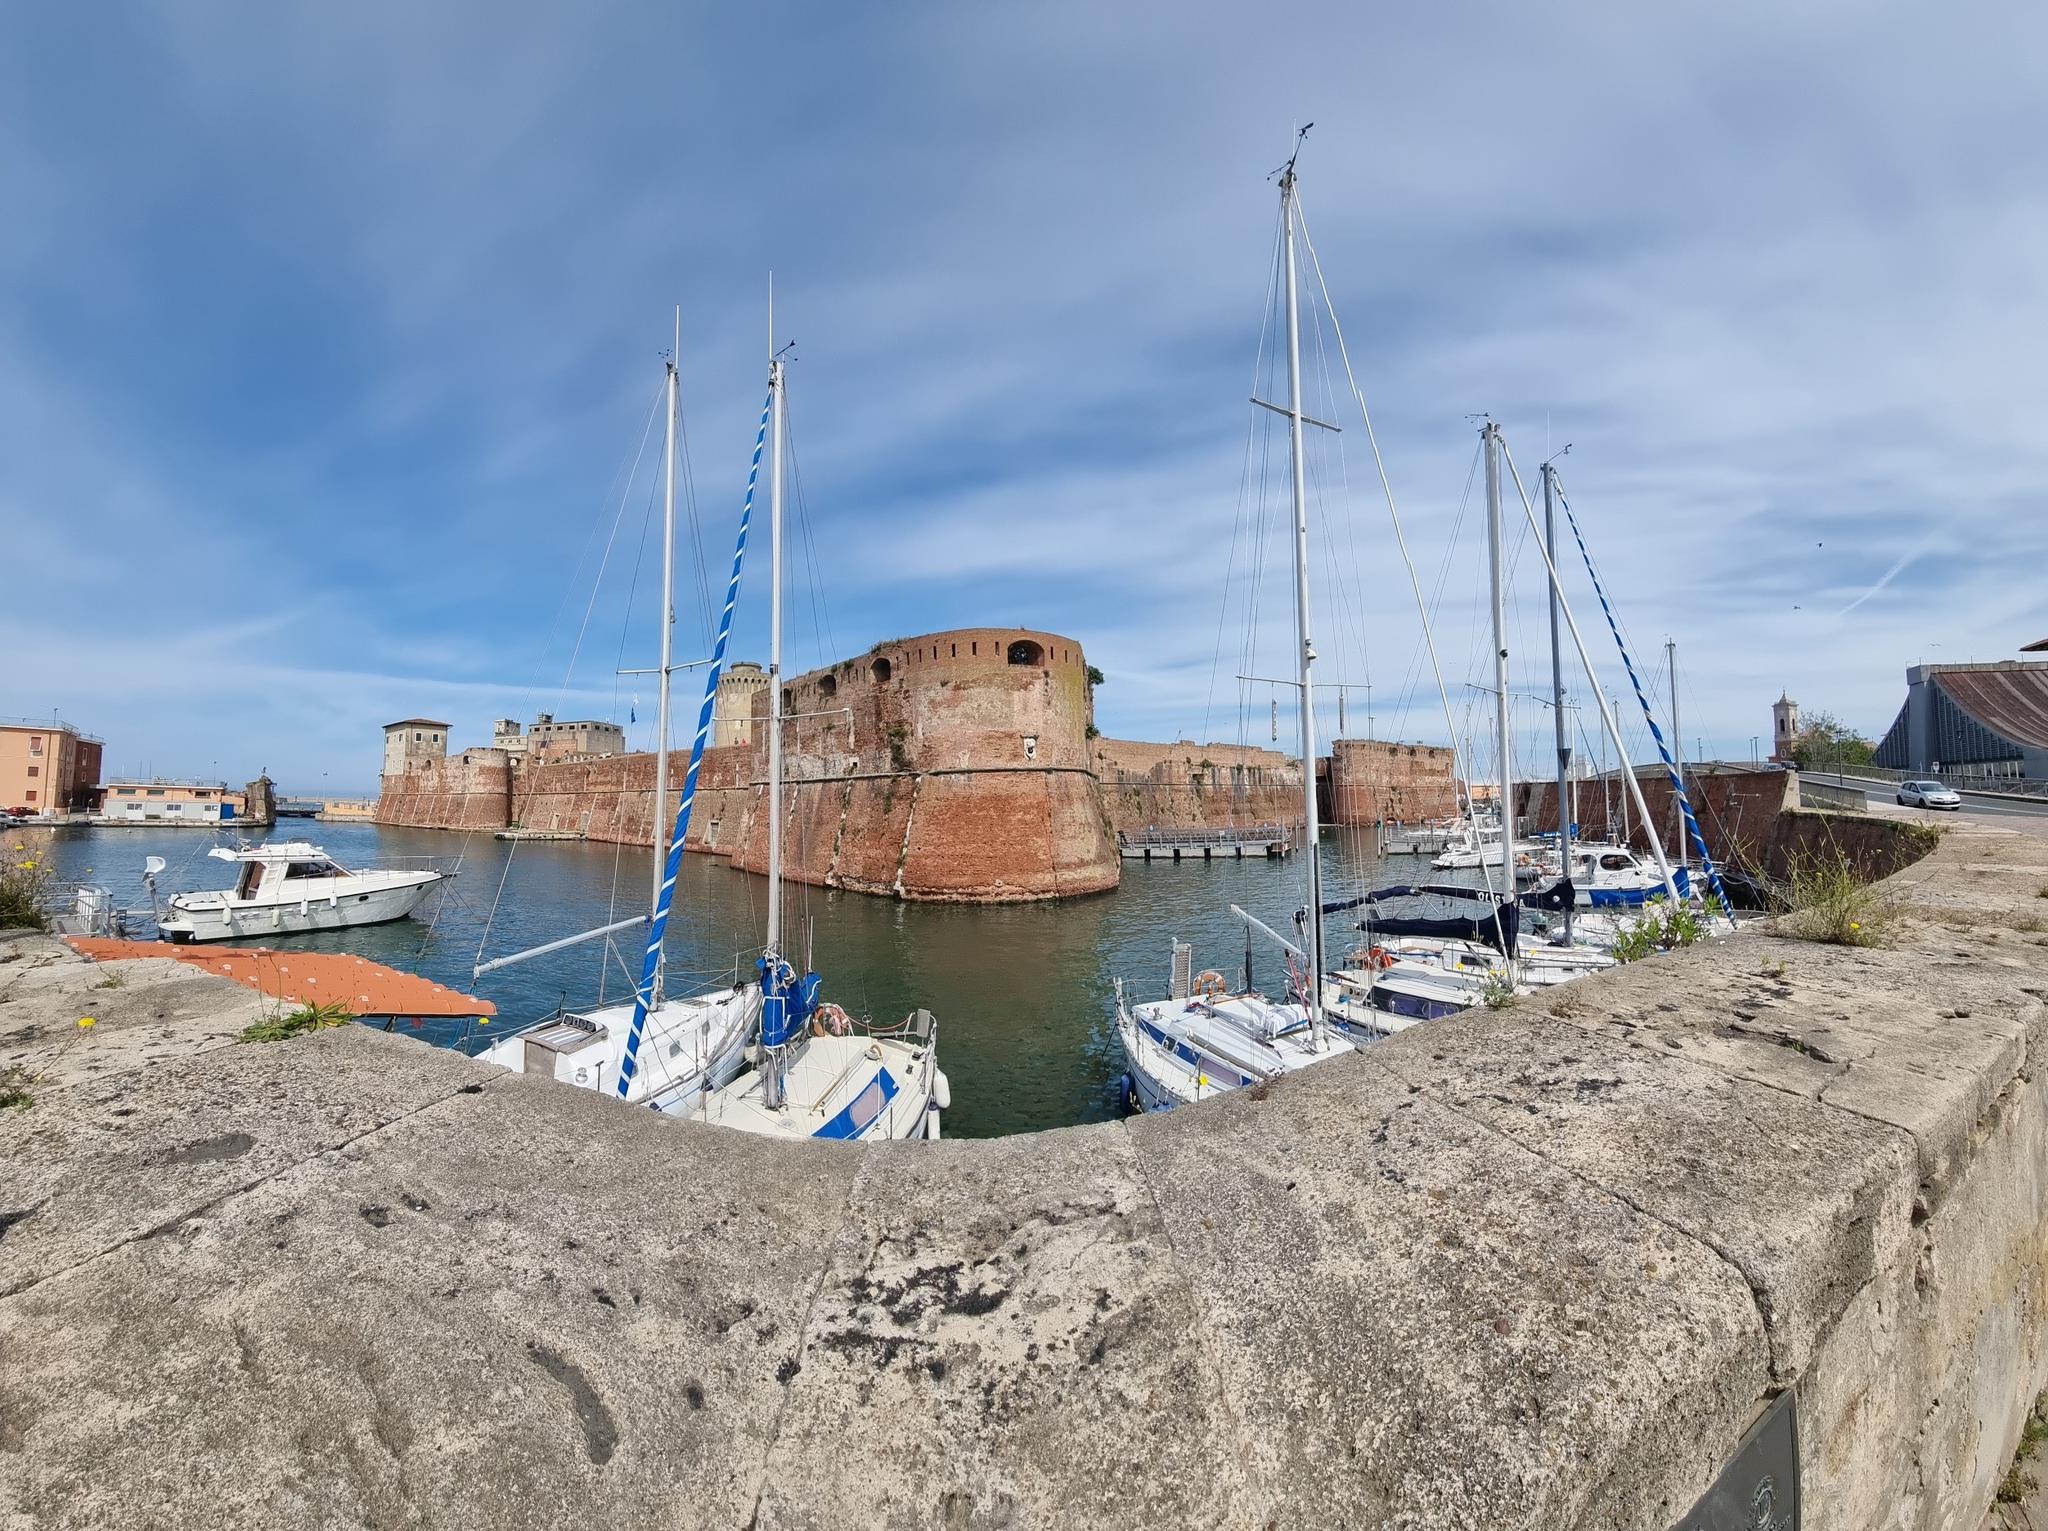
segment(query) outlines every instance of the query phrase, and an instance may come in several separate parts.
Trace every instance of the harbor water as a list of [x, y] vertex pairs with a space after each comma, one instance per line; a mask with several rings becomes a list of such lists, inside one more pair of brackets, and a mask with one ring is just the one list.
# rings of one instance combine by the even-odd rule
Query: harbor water
[[[853, 1013], [893, 1022], [920, 1005], [939, 1018], [940, 1060], [952, 1087], [947, 1135], [990, 1136], [1111, 1118], [1120, 1112], [1121, 1059], [1112, 1033], [1116, 977], [1137, 1000], [1165, 994], [1172, 939], [1193, 942], [1196, 968], [1216, 968], [1241, 981], [1246, 929], [1228, 911], [1234, 903], [1285, 933], [1304, 898], [1299, 861], [1260, 859], [1123, 864], [1120, 889], [1074, 900], [1012, 905], [933, 905], [800, 886], [786, 889], [785, 944], [794, 960], [809, 952], [829, 997]], [[474, 963], [643, 913], [651, 899], [651, 857], [646, 849], [580, 842], [500, 843], [486, 833], [462, 834], [357, 824], [284, 821], [268, 839], [308, 838], [348, 867], [426, 857], [461, 871], [412, 918], [381, 926], [276, 939], [279, 948], [351, 952], [491, 1000], [499, 1012], [489, 1023], [427, 1022], [416, 1034], [437, 1044], [479, 1050], [494, 1035], [556, 1010], [630, 998], [644, 947], [644, 929], [552, 954], [470, 980]], [[670, 992], [711, 986], [752, 965], [765, 923], [766, 881], [709, 856], [685, 856], [666, 945]], [[203, 831], [133, 828], [44, 831], [55, 877], [109, 887], [121, 908], [148, 910], [141, 869], [147, 855], [165, 858], [158, 894], [228, 886], [234, 870], [204, 853], [226, 839]], [[1371, 830], [1327, 832], [1322, 847], [1326, 899], [1429, 875], [1426, 857], [1380, 857]], [[1262, 936], [1252, 946], [1257, 984], [1269, 994], [1284, 991], [1282, 953]], [[1348, 950], [1352, 915], [1326, 925], [1332, 955]]]

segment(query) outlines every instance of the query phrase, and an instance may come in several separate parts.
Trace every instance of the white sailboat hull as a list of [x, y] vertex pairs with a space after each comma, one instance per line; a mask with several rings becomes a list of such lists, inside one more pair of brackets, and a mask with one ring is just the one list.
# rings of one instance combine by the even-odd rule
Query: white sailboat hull
[[1127, 1094], [1143, 1111], [1161, 1110], [1228, 1093], [1354, 1050], [1353, 1041], [1332, 1026], [1318, 1039], [1312, 1036], [1303, 1006], [1276, 1006], [1256, 995], [1171, 1000], [1131, 1006], [1119, 1000], [1116, 1029], [1126, 1064]]
[[[624, 1098], [629, 1104], [646, 1105], [670, 1115], [693, 1115], [700, 1110], [706, 1095], [734, 1079], [744, 1066], [747, 1040], [760, 1014], [760, 990], [751, 984], [700, 996], [665, 999], [648, 1013], [635, 1059], [636, 1069]], [[494, 1041], [479, 1057], [503, 1068], [615, 1097], [626, 1054], [634, 1005], [629, 1002], [578, 1015], [566, 1014], [540, 1021]]]
[[783, 1105], [775, 1109], [766, 1104], [763, 1073], [755, 1067], [704, 1098], [699, 1118], [707, 1123], [772, 1137], [863, 1142], [938, 1139], [942, 1111], [950, 1102], [949, 1083], [937, 1065], [935, 1027], [924, 1037], [856, 1030], [846, 1035], [809, 1035], [783, 1061]]

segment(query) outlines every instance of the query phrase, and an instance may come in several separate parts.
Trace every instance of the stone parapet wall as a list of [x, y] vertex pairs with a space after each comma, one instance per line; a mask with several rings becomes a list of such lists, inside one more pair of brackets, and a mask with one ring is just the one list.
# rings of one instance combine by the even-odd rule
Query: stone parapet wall
[[1986, 1509], [2048, 1368], [2048, 939], [2039, 927], [2048, 841], [1965, 823], [1889, 886], [1901, 918], [1886, 949], [1816, 947], [1757, 928], [1494, 1010], [1428, 1024], [1273, 1083], [1163, 1115], [1002, 1140], [870, 1147], [779, 1142], [676, 1121], [356, 1026], [270, 1046], [234, 1046], [255, 997], [164, 963], [92, 967], [43, 937], [0, 937], [0, 1063], [29, 1069], [35, 1099], [0, 1118], [0, 1520], [40, 1526], [266, 1524], [616, 1525], [1399, 1526], [1418, 1531], [1667, 1531], [1705, 1490], [1770, 1400], [1796, 1397], [1804, 1531], [1969, 1531]]
[[[1718, 863], [1783, 881], [1797, 868], [1841, 856], [1868, 878], [1885, 878], [1924, 850], [1896, 821], [1852, 812], [1803, 809], [1798, 774], [1775, 770], [1700, 773], [1687, 769], [1687, 791], [1711, 854]], [[1619, 801], [1626, 783], [1607, 782], [1604, 805], [1600, 782], [1579, 783], [1575, 818], [1585, 838], [1621, 838], [1625, 824]], [[1557, 821], [1553, 783], [1518, 783], [1516, 793], [1523, 831], [1553, 829]], [[1640, 779], [1652, 820], [1664, 828], [1663, 845], [1675, 853], [1679, 844], [1670, 779], [1663, 776]], [[1627, 841], [1641, 851], [1650, 845], [1633, 804], [1626, 815]]]
[[[1768, 870], [1783, 811], [1799, 807], [1796, 773], [1779, 770], [1704, 773], [1686, 769], [1687, 792], [1711, 853], [1719, 860], [1750, 869]], [[1580, 838], [1606, 840], [1626, 839], [1637, 849], [1648, 849], [1649, 839], [1632, 800], [1624, 804], [1628, 788], [1622, 779], [1578, 781], [1572, 801]], [[1676, 852], [1680, 839], [1674, 793], [1669, 778], [1662, 772], [1637, 776], [1647, 808], [1667, 851]], [[1517, 782], [1516, 797], [1520, 832], [1553, 830], [1558, 822], [1555, 782]]]

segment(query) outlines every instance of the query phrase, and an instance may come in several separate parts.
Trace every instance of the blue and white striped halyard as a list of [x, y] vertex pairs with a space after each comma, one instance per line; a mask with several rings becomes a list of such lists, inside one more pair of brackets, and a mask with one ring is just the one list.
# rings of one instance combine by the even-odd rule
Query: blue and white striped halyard
[[[1567, 519], [1638, 700], [1677, 797], [1687, 835], [1698, 854], [1712, 892], [1733, 924], [1732, 907], [1698, 824], [1684, 784], [1666, 740], [1656, 722], [1642, 684], [1586, 545], [1560, 481], [1553, 475], [1559, 504], [1566, 510]], [[1653, 826], [1645, 825], [1645, 833], [1657, 833]]]
[[[659, 893], [653, 915], [624, 1056], [618, 1077], [617, 1095], [626, 1098], [637, 1069], [637, 1054], [655, 987], [674, 889], [683, 857], [685, 836], [713, 718], [718, 682], [721, 674], [740, 586], [749, 529], [773, 399], [772, 391], [764, 405], [751, 462], [731, 575], [709, 667], [699, 721], [682, 790]], [[668, 740], [659, 740], [656, 747], [666, 749]]]

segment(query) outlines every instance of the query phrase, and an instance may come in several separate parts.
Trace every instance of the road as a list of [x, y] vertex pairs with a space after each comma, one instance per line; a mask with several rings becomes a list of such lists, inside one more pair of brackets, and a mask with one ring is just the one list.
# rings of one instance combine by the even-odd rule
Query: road
[[[2037, 802], [2022, 802], [1965, 790], [1959, 794], [1964, 801], [1960, 814], [2038, 833], [2048, 833], [2048, 798]], [[1957, 811], [1938, 811], [1898, 806], [1895, 801], [1897, 782], [1859, 777], [1852, 774], [1806, 773], [1813, 780], [1866, 790], [1873, 810], [1889, 810], [1896, 814], [1936, 822], [1957, 816]]]

